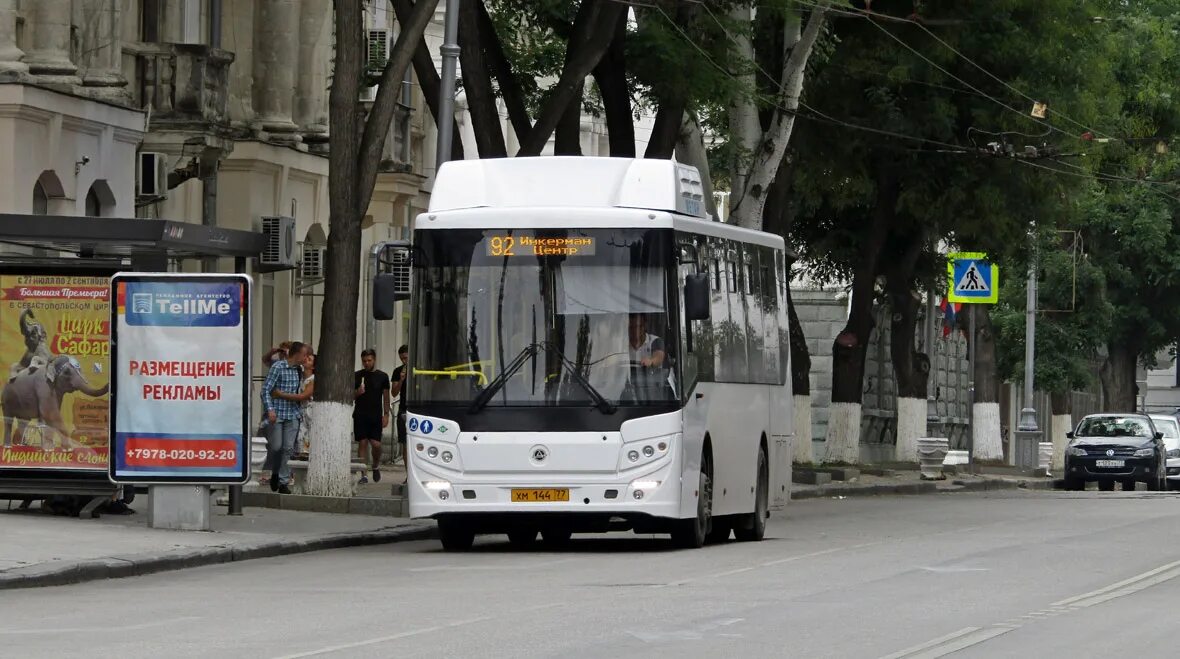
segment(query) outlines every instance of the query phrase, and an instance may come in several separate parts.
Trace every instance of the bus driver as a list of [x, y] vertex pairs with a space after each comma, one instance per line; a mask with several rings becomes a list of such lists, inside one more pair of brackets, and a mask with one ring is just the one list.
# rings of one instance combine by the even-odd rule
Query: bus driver
[[663, 340], [656, 335], [647, 333], [646, 326], [646, 317], [642, 314], [630, 314], [628, 321], [629, 347], [630, 360], [633, 364], [645, 367], [662, 367], [666, 356]]

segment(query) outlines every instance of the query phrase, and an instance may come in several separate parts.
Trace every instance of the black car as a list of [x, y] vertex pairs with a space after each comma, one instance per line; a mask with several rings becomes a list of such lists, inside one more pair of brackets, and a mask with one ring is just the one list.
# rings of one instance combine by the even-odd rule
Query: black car
[[1066, 434], [1070, 441], [1065, 450], [1065, 487], [1069, 490], [1083, 490], [1087, 482], [1098, 482], [1100, 490], [1112, 491], [1116, 482], [1123, 483], [1123, 490], [1134, 490], [1136, 482], [1144, 482], [1149, 490], [1166, 490], [1166, 451], [1162, 433], [1157, 430], [1148, 415], [1134, 414], [1096, 414], [1085, 417], [1073, 432]]

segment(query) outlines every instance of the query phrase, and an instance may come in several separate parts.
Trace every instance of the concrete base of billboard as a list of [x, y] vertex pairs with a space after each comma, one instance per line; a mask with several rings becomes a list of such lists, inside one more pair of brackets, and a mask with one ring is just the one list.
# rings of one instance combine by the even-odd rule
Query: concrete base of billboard
[[209, 486], [195, 485], [151, 485], [149, 489], [149, 504], [148, 524], [150, 528], [197, 531], [207, 531], [211, 530], [212, 505]]

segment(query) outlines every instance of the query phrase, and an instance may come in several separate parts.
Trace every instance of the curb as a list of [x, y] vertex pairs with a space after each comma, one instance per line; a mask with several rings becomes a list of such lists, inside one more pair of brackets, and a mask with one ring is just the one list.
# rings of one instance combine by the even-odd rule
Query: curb
[[131, 577], [203, 566], [333, 549], [421, 540], [438, 537], [435, 524], [413, 524], [372, 531], [328, 534], [317, 537], [294, 540], [276, 540], [225, 546], [189, 548], [154, 554], [136, 554], [31, 566], [26, 568], [16, 568], [0, 573], [0, 590], [65, 585], [99, 580]]
[[792, 491], [790, 500], [803, 500], [842, 496], [916, 495], [923, 494], [993, 491], [1020, 489], [1037, 490], [1051, 490], [1055, 488], [1055, 481], [1046, 479], [1013, 481], [999, 480], [963, 481], [959, 480], [943, 481], [922, 481], [913, 483], [895, 484], [824, 486], [808, 490]]
[[355, 514], [386, 517], [409, 517], [408, 502], [404, 497], [379, 498], [375, 497], [329, 497], [297, 494], [285, 495], [268, 492], [242, 492], [242, 503], [244, 507], [249, 507], [338, 514]]

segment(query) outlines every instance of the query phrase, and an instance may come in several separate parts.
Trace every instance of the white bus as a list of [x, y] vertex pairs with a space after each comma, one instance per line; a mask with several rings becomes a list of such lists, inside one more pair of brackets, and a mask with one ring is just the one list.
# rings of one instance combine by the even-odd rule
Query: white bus
[[[638, 533], [669, 533], [678, 546], [694, 547], [735, 534], [739, 540], [761, 540], [768, 515], [788, 502], [793, 435], [786, 298], [787, 274], [783, 238], [708, 220], [697, 170], [671, 161], [576, 157], [450, 161], [439, 171], [428, 211], [416, 218], [410, 247], [410, 374], [407, 385], [408, 493], [411, 517], [436, 519], [443, 546], [449, 550], [469, 549], [476, 534], [505, 532], [513, 544], [565, 543], [573, 533], [631, 529]], [[378, 280], [373, 304], [391, 309], [391, 291]]]

